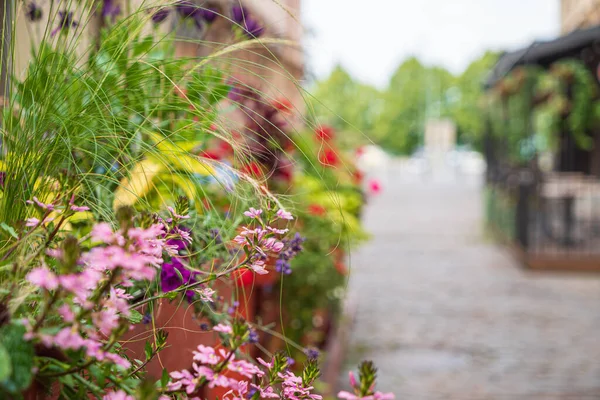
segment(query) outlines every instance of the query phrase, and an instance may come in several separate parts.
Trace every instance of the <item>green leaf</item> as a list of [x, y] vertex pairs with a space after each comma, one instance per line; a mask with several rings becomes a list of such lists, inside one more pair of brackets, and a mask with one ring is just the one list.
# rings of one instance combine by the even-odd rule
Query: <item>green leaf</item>
[[161, 379], [160, 381], [161, 385], [162, 388], [166, 388], [167, 384], [169, 380], [169, 374], [166, 368], [163, 368]]
[[0, 343], [0, 381], [3, 381], [10, 377], [12, 373], [12, 369], [11, 360], [10, 356], [5, 347]]
[[5, 389], [10, 393], [16, 394], [24, 390], [30, 386], [33, 376], [32, 372], [34, 364], [34, 349], [32, 344], [24, 339], [26, 328], [22, 325], [7, 325], [0, 332], [0, 343], [6, 349], [10, 349], [10, 360], [12, 372], [8, 378], [0, 381], [0, 387]]
[[128, 316], [128, 320], [133, 324], [137, 324], [141, 322], [143, 318], [143, 315], [137, 311], [135, 310], [130, 310], [130, 315]]
[[145, 345], [145, 352], [146, 360], [150, 360], [152, 356], [153, 352], [153, 349], [151, 344], [147, 341]]
[[18, 239], [18, 236], [15, 230], [4, 222], [0, 223], [0, 228], [1, 228], [12, 236], [13, 238]]
[[133, 45], [133, 55], [135, 56], [144, 55], [148, 53], [154, 44], [154, 40], [153, 36], [150, 35], [145, 37], [140, 40], [137, 40]]

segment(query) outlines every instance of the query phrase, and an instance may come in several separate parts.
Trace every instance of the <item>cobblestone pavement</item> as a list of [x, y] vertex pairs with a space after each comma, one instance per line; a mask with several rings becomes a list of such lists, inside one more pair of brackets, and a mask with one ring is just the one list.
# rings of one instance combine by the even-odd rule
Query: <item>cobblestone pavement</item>
[[[517, 400], [600, 399], [600, 275], [590, 275], [535, 273], [521, 269], [506, 251], [488, 240], [483, 233], [481, 187], [480, 182], [431, 182], [419, 179], [404, 179], [397, 165], [388, 172], [387, 185], [380, 197], [373, 199], [365, 211], [364, 220], [374, 239], [354, 254], [351, 260], [352, 277], [349, 283], [349, 294], [358, 304], [356, 319], [352, 328], [345, 370], [352, 368], [360, 359], [372, 359], [379, 366], [379, 389], [395, 391], [397, 399], [421, 400], [438, 399], [476, 400], [485, 399]], [[346, 388], [346, 376], [340, 378], [340, 387]]]

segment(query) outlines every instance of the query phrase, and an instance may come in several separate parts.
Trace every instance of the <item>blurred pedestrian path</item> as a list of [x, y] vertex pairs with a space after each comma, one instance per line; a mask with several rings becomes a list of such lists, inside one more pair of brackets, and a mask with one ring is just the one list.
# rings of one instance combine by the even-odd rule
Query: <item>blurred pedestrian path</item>
[[[374, 238], [352, 256], [349, 294], [358, 304], [345, 365], [350, 368], [363, 358], [374, 360], [380, 369], [379, 388], [384, 391], [395, 391], [397, 399], [418, 400], [441, 399], [473, 400], [486, 399], [517, 400], [600, 399], [600, 275], [534, 273], [521, 269], [507, 251], [486, 238], [483, 227], [481, 175], [442, 174], [443, 179], [429, 179], [425, 173], [415, 173], [405, 161], [390, 161], [385, 169], [378, 170], [384, 184], [383, 194], [371, 200], [365, 211], [364, 222]], [[346, 376], [342, 376], [339, 384], [345, 388]]]

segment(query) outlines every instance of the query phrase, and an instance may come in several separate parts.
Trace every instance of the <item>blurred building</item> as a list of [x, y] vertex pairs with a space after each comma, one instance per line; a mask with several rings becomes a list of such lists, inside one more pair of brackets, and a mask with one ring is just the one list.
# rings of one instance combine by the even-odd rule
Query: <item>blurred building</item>
[[[580, 270], [600, 270], [600, 120], [594, 110], [600, 110], [600, 34], [599, 15], [600, 1], [577, 0], [563, 2], [563, 28], [567, 33], [551, 41], [535, 41], [524, 48], [503, 54], [489, 75], [486, 83], [488, 98], [488, 128], [484, 139], [487, 165], [486, 215], [488, 226], [513, 248], [526, 265], [532, 268]], [[552, 127], [546, 131], [540, 121], [544, 121]]]
[[585, 28], [600, 24], [600, 0], [561, 0], [561, 32], [564, 34], [581, 28]]

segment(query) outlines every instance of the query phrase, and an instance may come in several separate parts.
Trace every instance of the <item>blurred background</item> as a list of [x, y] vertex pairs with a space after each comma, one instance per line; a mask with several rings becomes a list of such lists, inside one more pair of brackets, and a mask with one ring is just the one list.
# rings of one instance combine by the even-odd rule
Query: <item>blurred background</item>
[[[600, 103], [598, 85], [600, 74], [600, 1], [588, 0], [466, 1], [331, 1], [303, 0], [301, 6], [304, 34], [306, 80], [314, 113], [336, 129], [340, 147], [358, 148], [358, 164], [377, 185], [362, 216], [372, 240], [351, 255], [349, 287], [339, 341], [339, 359], [349, 367], [362, 358], [373, 359], [380, 368], [380, 386], [394, 390], [398, 399], [600, 399], [600, 309]], [[339, 388], [348, 388], [346, 375], [339, 377]]]

